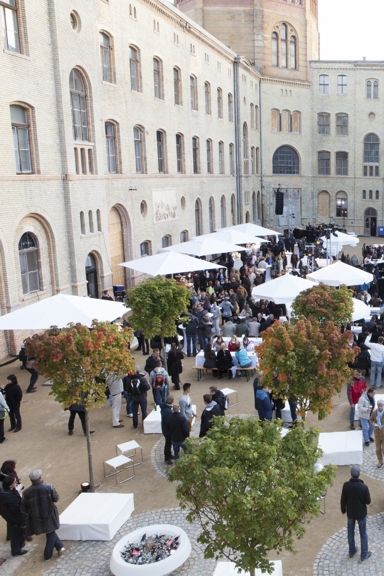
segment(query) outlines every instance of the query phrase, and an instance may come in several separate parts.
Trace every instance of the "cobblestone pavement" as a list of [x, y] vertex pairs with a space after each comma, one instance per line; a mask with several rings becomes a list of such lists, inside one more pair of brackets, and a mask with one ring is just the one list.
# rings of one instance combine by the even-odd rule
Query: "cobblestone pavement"
[[[165, 440], [163, 436], [156, 443], [153, 447], [151, 452], [151, 456], [152, 464], [159, 475], [167, 478], [167, 470], [170, 466], [166, 465], [164, 459], [164, 450]], [[200, 421], [195, 423], [192, 429], [190, 436], [195, 438], [199, 436], [200, 426]]]
[[111, 542], [100, 542], [94, 541], [76, 542], [71, 549], [58, 558], [49, 570], [45, 574], [45, 576], [111, 576], [109, 565], [113, 549], [116, 543], [128, 533], [144, 526], [155, 524], [173, 524], [183, 529], [187, 534], [191, 542], [192, 550], [190, 557], [179, 570], [172, 572], [172, 576], [212, 576], [216, 565], [215, 560], [204, 560], [203, 553], [203, 547], [196, 542], [201, 529], [197, 523], [191, 524], [186, 520], [186, 512], [174, 507], [174, 509], [160, 510], [143, 514], [130, 518], [121, 528]]
[[384, 466], [378, 470], [377, 465], [378, 461], [377, 459], [375, 447], [375, 443], [371, 443], [369, 447], [363, 446], [363, 463], [360, 467], [362, 472], [367, 475], [377, 480], [384, 481]]
[[348, 553], [347, 531], [346, 527], [340, 530], [330, 538], [329, 538], [320, 551], [314, 563], [313, 576], [383, 576], [384, 572], [384, 551], [383, 547], [384, 523], [384, 512], [368, 518], [367, 527], [369, 543], [369, 549], [372, 553], [372, 557], [361, 563], [360, 556], [360, 539], [357, 526], [356, 525], [355, 538], [356, 545], [359, 551], [354, 558], [350, 559]]

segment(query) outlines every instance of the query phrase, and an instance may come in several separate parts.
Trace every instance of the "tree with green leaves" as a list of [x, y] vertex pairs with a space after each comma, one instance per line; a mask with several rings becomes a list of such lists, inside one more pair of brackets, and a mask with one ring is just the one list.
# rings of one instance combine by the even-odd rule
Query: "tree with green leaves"
[[290, 321], [297, 319], [302, 316], [308, 319], [314, 318], [322, 324], [327, 321], [332, 321], [335, 325], [339, 326], [345, 325], [352, 320], [353, 307], [352, 292], [345, 284], [337, 288], [321, 283], [320, 284], [301, 292], [294, 301], [292, 306], [293, 314]]
[[127, 304], [132, 310], [132, 314], [130, 317], [130, 322], [135, 330], [139, 330], [143, 332], [146, 338], [150, 339], [160, 334], [162, 350], [165, 350], [164, 343], [164, 338], [177, 335], [177, 323], [182, 313], [187, 311], [191, 296], [190, 290], [184, 285], [177, 282], [173, 279], [167, 279], [159, 275], [145, 280], [137, 286], [129, 290]]
[[319, 514], [319, 500], [330, 485], [335, 474], [333, 466], [329, 466], [316, 473], [314, 466], [321, 454], [318, 444], [318, 430], [312, 427], [307, 431], [300, 427], [294, 428], [283, 437], [281, 427], [275, 422], [261, 422], [254, 418], [243, 418], [236, 416], [229, 421], [221, 417], [215, 418], [213, 426], [204, 439], [187, 439], [188, 452], [182, 457], [168, 474], [168, 480], [179, 482], [176, 492], [181, 508], [189, 510], [187, 518], [190, 522], [199, 521], [202, 530], [198, 541], [205, 546], [204, 557], [218, 560], [223, 556], [234, 562], [236, 566], [255, 575], [257, 569], [271, 573], [274, 567], [268, 560], [268, 552], [294, 551], [294, 539], [303, 537], [305, 532], [304, 519]]
[[39, 371], [53, 381], [51, 395], [67, 409], [73, 404], [84, 405], [89, 469], [91, 492], [95, 490], [89, 420], [89, 412], [91, 408], [100, 407], [105, 403], [105, 378], [110, 373], [123, 374], [129, 371], [135, 372], [135, 363], [128, 346], [132, 339], [132, 330], [126, 328], [122, 330], [119, 326], [104, 322], [93, 321], [91, 328], [78, 324], [62, 329], [53, 328], [42, 333], [36, 334], [25, 340], [26, 354], [36, 359]]
[[332, 400], [334, 395], [340, 393], [343, 384], [351, 378], [354, 372], [347, 365], [353, 362], [356, 351], [351, 348], [350, 341], [351, 335], [348, 330], [341, 335], [340, 328], [330, 321], [321, 324], [315, 319], [306, 319], [302, 317], [294, 324], [275, 322], [264, 334], [264, 341], [257, 349], [260, 370], [262, 374], [262, 382], [272, 387], [276, 386], [275, 375], [276, 370], [278, 377], [278, 385], [274, 389], [275, 397], [294, 397], [297, 402], [297, 412], [304, 418], [307, 411], [318, 414], [318, 419], [323, 419], [332, 410]]

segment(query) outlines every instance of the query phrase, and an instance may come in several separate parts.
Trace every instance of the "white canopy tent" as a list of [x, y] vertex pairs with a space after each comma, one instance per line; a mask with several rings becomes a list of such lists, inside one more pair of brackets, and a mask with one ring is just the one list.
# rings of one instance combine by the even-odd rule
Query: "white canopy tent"
[[244, 251], [246, 249], [235, 244], [214, 239], [208, 236], [200, 236], [186, 242], [173, 245], [161, 250], [164, 251], [170, 251], [197, 256], [202, 256], [223, 253]]
[[242, 232], [232, 229], [226, 228], [210, 234], [204, 236], [215, 240], [235, 244], [246, 244], [261, 245], [259, 244], [266, 241], [256, 237], [250, 234], [246, 234]]
[[370, 307], [365, 304], [362, 300], [360, 300], [353, 298], [353, 308], [352, 321], [354, 322], [363, 319], [369, 319], [371, 316], [371, 311]]
[[323, 242], [324, 246], [329, 254], [336, 257], [338, 253], [343, 250], [343, 246], [347, 246], [356, 247], [359, 243], [359, 238], [355, 236], [346, 234], [341, 232], [337, 231], [337, 237], [331, 234], [329, 240], [325, 236], [320, 238]]
[[252, 292], [252, 296], [255, 300], [264, 299], [271, 300], [277, 304], [289, 304], [303, 291], [314, 287], [314, 283], [296, 276], [290, 274], [286, 274], [282, 276], [253, 288]]
[[275, 236], [282, 235], [282, 233], [274, 230], [270, 229], [251, 223], [245, 223], [219, 230], [219, 232], [226, 230], [230, 230], [231, 229], [239, 231], [244, 233], [262, 237], [266, 236], [270, 236], [274, 235]]
[[173, 274], [187, 272], [202, 270], [220, 269], [221, 267], [213, 263], [191, 257], [191, 256], [170, 251], [149, 256], [119, 264], [122, 266], [147, 274], [151, 276]]
[[365, 283], [370, 283], [373, 279], [373, 275], [358, 268], [345, 264], [340, 261], [338, 261], [317, 271], [307, 275], [307, 279], [311, 281], [320, 283], [321, 282], [331, 286], [339, 286], [343, 284], [350, 286], [354, 286], [361, 285]]
[[56, 326], [62, 328], [66, 326], [70, 323], [80, 323], [87, 326], [91, 326], [93, 320], [106, 321], [110, 322], [126, 314], [129, 310], [123, 303], [63, 294], [59, 294], [55, 296], [50, 297], [0, 317], [0, 330], [34, 330], [47, 329], [52, 326]]

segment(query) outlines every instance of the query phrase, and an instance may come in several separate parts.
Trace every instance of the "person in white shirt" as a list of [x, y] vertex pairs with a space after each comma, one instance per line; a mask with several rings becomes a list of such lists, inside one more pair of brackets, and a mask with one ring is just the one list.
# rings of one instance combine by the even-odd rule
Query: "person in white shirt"
[[380, 336], [378, 339], [378, 343], [371, 343], [371, 334], [365, 339], [365, 344], [371, 351], [371, 368], [370, 383], [371, 387], [375, 387], [375, 380], [376, 382], [376, 388], [381, 388], [382, 369], [384, 357], [384, 337]]

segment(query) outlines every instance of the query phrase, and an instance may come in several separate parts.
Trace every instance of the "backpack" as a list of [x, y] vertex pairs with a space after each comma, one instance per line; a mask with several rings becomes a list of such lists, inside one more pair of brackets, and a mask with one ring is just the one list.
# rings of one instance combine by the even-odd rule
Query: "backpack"
[[139, 378], [136, 377], [131, 379], [131, 386], [132, 394], [137, 395], [141, 394], [140, 393], [140, 385], [141, 383]]

